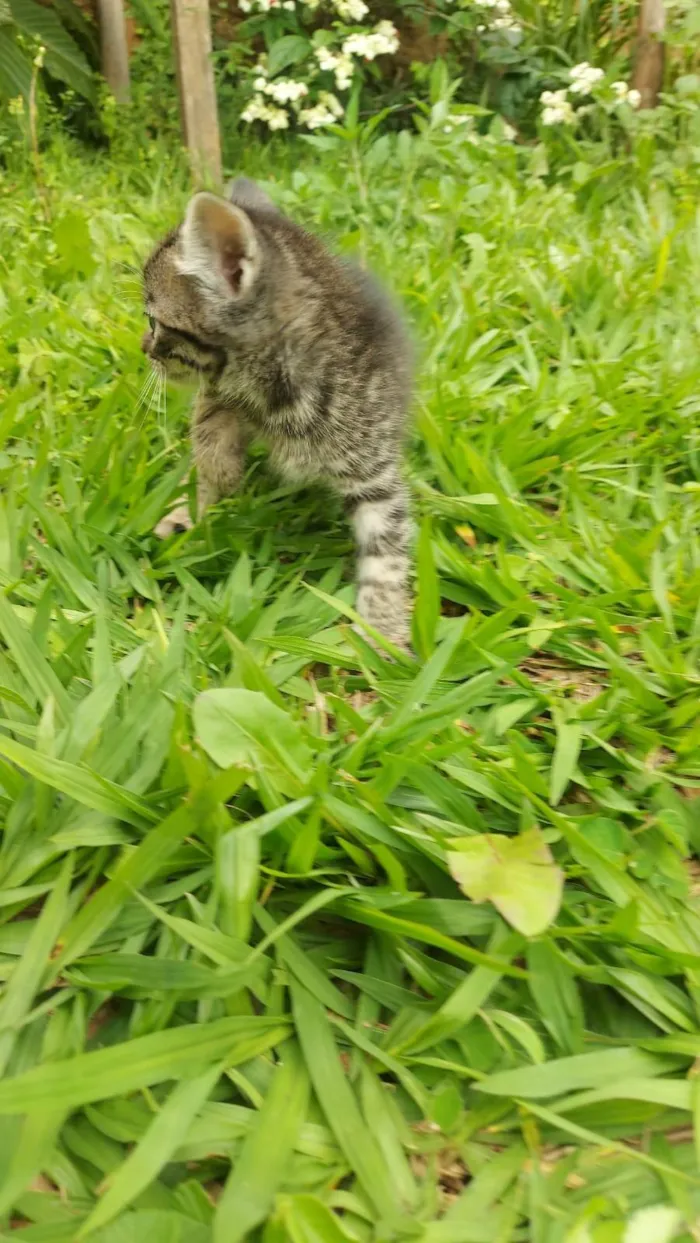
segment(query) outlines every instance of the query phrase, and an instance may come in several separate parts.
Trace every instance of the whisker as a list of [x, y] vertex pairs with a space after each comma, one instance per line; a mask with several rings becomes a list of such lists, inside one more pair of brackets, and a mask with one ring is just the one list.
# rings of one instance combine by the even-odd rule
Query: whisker
[[149, 369], [145, 376], [138, 394], [134, 409], [134, 413], [137, 413], [146, 399], [146, 395], [152, 381], [152, 371]]
[[167, 441], [167, 426], [165, 416], [165, 399], [166, 387], [165, 374], [161, 372], [158, 394], [158, 410], [159, 424], [164, 437]]
[[151, 408], [153, 393], [158, 381], [159, 374], [154, 365], [152, 364], [151, 369], [145, 380], [138, 400], [134, 412], [136, 416], [143, 405], [143, 413], [138, 425], [139, 429], [142, 428], [149, 413]]

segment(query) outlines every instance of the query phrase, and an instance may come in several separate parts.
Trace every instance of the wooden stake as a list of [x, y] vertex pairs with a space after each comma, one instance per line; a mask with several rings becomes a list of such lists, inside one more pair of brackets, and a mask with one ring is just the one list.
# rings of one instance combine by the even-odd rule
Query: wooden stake
[[123, 0], [97, 0], [97, 7], [100, 33], [102, 72], [117, 102], [121, 104], [128, 103], [130, 98], [130, 86], [127, 35]]
[[208, 0], [171, 0], [173, 36], [180, 101], [183, 136], [190, 155], [191, 164], [195, 180], [201, 184], [212, 184], [216, 188], [220, 188], [222, 176], [219, 131], [213, 68], [211, 59], [212, 43]]
[[665, 0], [641, 0], [639, 14], [637, 48], [632, 84], [641, 94], [640, 108], [649, 109], [656, 107], [663, 84], [665, 57], [665, 46], [663, 39], [666, 23]]

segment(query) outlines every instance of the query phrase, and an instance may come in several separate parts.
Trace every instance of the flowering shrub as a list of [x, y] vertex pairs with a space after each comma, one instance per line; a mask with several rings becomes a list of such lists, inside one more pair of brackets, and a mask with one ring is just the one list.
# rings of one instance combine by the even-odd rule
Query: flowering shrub
[[[490, 29], [495, 31], [504, 30], [510, 31], [519, 35], [523, 29], [512, 11], [510, 0], [476, 0], [478, 8], [484, 11], [483, 16], [476, 27], [477, 33], [485, 33]], [[490, 9], [491, 14], [488, 24], [485, 19]]]
[[[259, 58], [251, 73], [252, 93], [240, 116], [245, 123], [262, 122], [271, 130], [286, 130], [293, 123], [311, 130], [335, 123], [343, 114], [345, 107], [337, 95], [348, 91], [365, 66], [382, 57], [394, 55], [399, 45], [398, 31], [391, 21], [384, 19], [372, 25], [358, 26], [370, 11], [364, 0], [331, 0], [331, 28], [319, 26], [310, 33], [307, 28], [315, 22], [321, 0], [305, 0], [298, 5], [292, 0], [239, 0], [239, 7], [247, 13], [275, 13], [275, 37], [268, 42], [269, 53]], [[295, 77], [280, 75], [294, 65]]]
[[[240, 116], [245, 123], [261, 122], [270, 130], [288, 129], [293, 123], [311, 130], [335, 123], [344, 112], [344, 95], [371, 73], [378, 81], [382, 75], [374, 63], [396, 55], [401, 39], [396, 24], [386, 18], [375, 21], [365, 0], [238, 0], [238, 6], [248, 17], [241, 30], [244, 35], [264, 37], [268, 51], [248, 73], [251, 91]], [[437, 0], [431, 14], [431, 36], [447, 33], [457, 50], [460, 35], [476, 35], [513, 48], [519, 41], [523, 30], [512, 9], [510, 0]], [[295, 77], [279, 75], [293, 68]]]
[[[389, 128], [398, 127], [431, 97], [430, 81], [435, 62], [442, 61], [455, 88], [452, 98], [456, 105], [479, 105], [514, 124], [521, 144], [531, 140], [539, 130], [548, 135], [548, 151], [560, 157], [573, 138], [609, 137], [624, 130], [648, 130], [647, 118], [632, 118], [636, 100], [622, 80], [630, 73], [639, 0], [597, 0], [595, 5], [572, 4], [564, 0], [397, 0], [389, 5], [386, 0], [219, 0], [211, 5], [218, 98], [227, 160], [236, 162], [239, 152], [238, 125], [255, 126], [259, 134], [305, 130], [320, 133], [342, 123], [343, 116], [387, 118]], [[171, 131], [178, 130], [176, 90], [162, 91], [163, 78], [172, 81], [169, 0], [129, 0], [141, 16], [132, 63], [133, 94], [150, 134], [163, 128], [164, 102]], [[697, 0], [669, 0], [669, 37], [678, 32], [668, 78], [695, 70], [696, 41], [689, 26], [697, 10]], [[487, 124], [484, 118], [471, 127], [482, 136]]]
[[[607, 83], [604, 71], [585, 61], [570, 68], [568, 85], [560, 89], [543, 91], [540, 96], [542, 107], [540, 119], [543, 126], [569, 125], [574, 126], [591, 113], [596, 104], [609, 112], [623, 105], [634, 109], [638, 108], [641, 101], [639, 91], [629, 88], [626, 82], [619, 80]], [[582, 102], [580, 106], [576, 107], [577, 100], [592, 99], [593, 103]]]

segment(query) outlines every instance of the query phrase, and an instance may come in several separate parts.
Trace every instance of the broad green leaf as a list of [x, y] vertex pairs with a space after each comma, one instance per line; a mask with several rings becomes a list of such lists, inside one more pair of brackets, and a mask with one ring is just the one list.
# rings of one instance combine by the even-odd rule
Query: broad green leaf
[[281, 780], [283, 788], [295, 790], [306, 781], [310, 771], [311, 753], [296, 722], [260, 692], [238, 689], [224, 688], [202, 692], [195, 701], [194, 720], [197, 734], [203, 748], [220, 767], [239, 765], [260, 766], [274, 779]]
[[31, 82], [31, 60], [20, 47], [15, 36], [15, 32], [4, 24], [0, 29], [0, 93], [5, 99], [28, 96]]
[[94, 80], [88, 64], [82, 52], [53, 11], [31, 0], [9, 0], [11, 14], [19, 29], [28, 34], [37, 37], [48, 52], [47, 67], [80, 94], [89, 99], [94, 96]]
[[275, 40], [269, 49], [268, 56], [268, 74], [273, 77], [285, 69], [300, 62], [308, 55], [311, 47], [309, 40], [301, 35], [285, 35]]

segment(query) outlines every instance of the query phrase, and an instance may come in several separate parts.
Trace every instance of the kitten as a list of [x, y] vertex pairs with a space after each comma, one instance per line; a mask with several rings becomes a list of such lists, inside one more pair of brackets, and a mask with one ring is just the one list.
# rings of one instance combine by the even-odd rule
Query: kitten
[[[328, 253], [321, 243], [283, 215], [254, 183], [242, 178], [232, 184], [229, 201], [201, 192], [190, 201], [183, 223], [156, 247], [144, 267], [145, 307], [150, 323], [141, 348], [173, 378], [195, 377], [202, 383], [193, 411], [192, 434], [198, 477], [198, 514], [237, 487], [243, 473], [246, 442], [260, 435], [269, 447], [272, 464], [288, 480], [326, 482], [341, 495], [354, 526], [357, 543], [358, 612], [399, 646], [409, 641], [408, 550], [410, 531], [406, 488], [401, 477], [401, 451], [411, 387], [410, 349], [397, 315], [368, 275]], [[163, 537], [192, 525], [187, 508], [181, 505], [160, 522], [155, 533]]]

